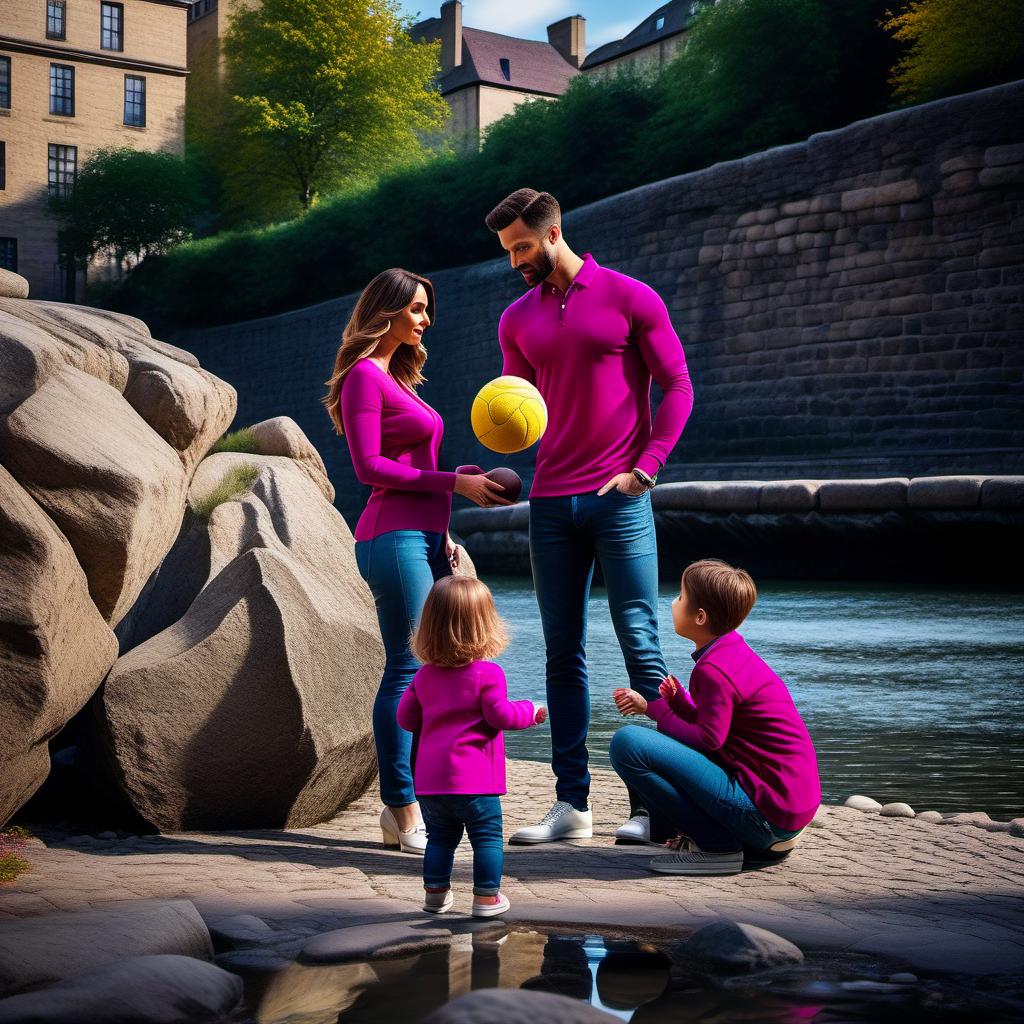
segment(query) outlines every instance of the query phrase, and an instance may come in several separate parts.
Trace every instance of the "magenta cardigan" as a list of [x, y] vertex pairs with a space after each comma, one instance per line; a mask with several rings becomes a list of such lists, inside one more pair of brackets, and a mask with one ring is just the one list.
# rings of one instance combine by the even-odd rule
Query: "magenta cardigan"
[[647, 715], [657, 722], [658, 730], [710, 756], [732, 774], [770, 824], [785, 830], [801, 829], [815, 816], [822, 798], [815, 751], [807, 729], [785, 684], [748, 645], [739, 632], [732, 631], [718, 638], [696, 662], [689, 679], [689, 694], [682, 688], [671, 704], [662, 698], [649, 702]]
[[405, 529], [444, 533], [448, 530], [456, 473], [437, 470], [439, 453], [444, 426], [442, 418], [430, 405], [371, 360], [363, 357], [350, 368], [342, 383], [340, 405], [344, 431], [357, 479], [373, 488], [369, 500], [355, 527], [354, 538], [358, 541], [368, 540], [388, 531]]
[[[661, 298], [647, 284], [597, 264], [587, 253], [582, 266], [564, 295], [548, 281], [540, 282], [505, 310], [499, 324], [499, 341], [504, 358], [502, 374], [520, 376], [536, 385], [548, 408], [548, 426], [538, 448], [530, 498], [575, 495], [597, 490], [615, 475], [637, 467], [653, 476], [666, 462], [684, 427], [694, 402], [683, 349]], [[652, 377], [664, 395], [652, 424], [650, 399]]]
[[499, 665], [488, 661], [477, 661], [465, 666], [449, 668], [426, 664], [419, 669], [400, 700], [396, 719], [401, 728], [419, 735], [414, 768], [414, 785], [417, 796], [466, 794], [471, 795], [498, 795], [506, 792], [506, 775], [503, 730], [523, 730], [534, 724], [535, 706], [531, 700], [508, 701], [505, 674]]

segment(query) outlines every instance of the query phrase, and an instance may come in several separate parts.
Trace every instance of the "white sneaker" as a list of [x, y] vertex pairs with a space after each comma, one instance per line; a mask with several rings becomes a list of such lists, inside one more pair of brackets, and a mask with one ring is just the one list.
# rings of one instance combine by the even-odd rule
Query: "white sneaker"
[[577, 810], [569, 802], [557, 800], [538, 825], [525, 827], [515, 832], [509, 840], [510, 844], [537, 844], [566, 839], [592, 838], [592, 812], [589, 807], [584, 811]]
[[474, 898], [472, 905], [471, 913], [474, 918], [487, 918], [501, 915], [508, 911], [510, 907], [510, 902], [504, 894], [500, 892], [497, 894], [498, 902], [494, 904], [486, 903], [480, 903]]
[[380, 814], [380, 825], [385, 847], [398, 847], [402, 852], [422, 855], [426, 849], [427, 841], [426, 827], [422, 820], [410, 830], [406, 831], [400, 830], [391, 808], [386, 805]]
[[646, 814], [635, 814], [616, 830], [614, 835], [617, 844], [650, 844], [650, 817]]
[[697, 876], [738, 874], [742, 871], [744, 862], [743, 851], [717, 852], [707, 852], [691, 847], [684, 847], [678, 852], [654, 858], [649, 863], [649, 868], [656, 872], [668, 874]]
[[427, 912], [438, 914], [447, 912], [453, 905], [453, 896], [451, 888], [437, 894], [425, 891], [424, 896], [423, 910]]

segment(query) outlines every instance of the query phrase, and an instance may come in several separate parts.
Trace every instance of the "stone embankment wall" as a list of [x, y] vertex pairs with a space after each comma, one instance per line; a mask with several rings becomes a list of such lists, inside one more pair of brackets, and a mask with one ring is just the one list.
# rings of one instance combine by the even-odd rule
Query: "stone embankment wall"
[[[1024, 148], [1020, 135], [1024, 81], [884, 115], [794, 144], [632, 190], [569, 213], [563, 226], [572, 247], [652, 285], [665, 300], [685, 347], [696, 391], [695, 410], [662, 481], [762, 478], [923, 476], [953, 473], [1016, 473], [1024, 469]], [[293, 313], [178, 336], [178, 341], [239, 390], [239, 422], [291, 415], [325, 456], [343, 515], [353, 524], [368, 494], [354, 479], [345, 447], [318, 404], [354, 295]], [[422, 395], [446, 418], [443, 466], [511, 464], [530, 483], [534, 452], [499, 459], [478, 445], [469, 426], [469, 407], [477, 388], [502, 370], [495, 332], [499, 315], [523, 288], [503, 260], [437, 272], [438, 319], [425, 340], [430, 353]]]

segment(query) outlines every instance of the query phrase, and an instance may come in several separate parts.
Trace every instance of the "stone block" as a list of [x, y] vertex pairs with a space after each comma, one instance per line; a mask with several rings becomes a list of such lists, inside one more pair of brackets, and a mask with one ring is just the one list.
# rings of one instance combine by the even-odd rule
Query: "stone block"
[[913, 508], [946, 509], [957, 509], [978, 508], [980, 501], [980, 495], [985, 476], [937, 476], [916, 478], [910, 481], [907, 497], [908, 505]]
[[1018, 185], [1024, 181], [1024, 164], [1017, 164], [986, 168], [978, 173], [978, 184], [984, 188], [998, 188]]
[[1012, 144], [1008, 145], [993, 146], [986, 149], [984, 155], [984, 162], [987, 167], [992, 167], [1024, 163], [1024, 144]]
[[757, 512], [758, 500], [763, 481], [731, 481], [715, 482], [693, 481], [658, 485], [652, 495], [652, 506], [657, 509], [745, 512]]
[[981, 486], [981, 507], [988, 509], [1024, 509], [1024, 476], [1007, 476], [988, 477]]
[[863, 511], [896, 509], [906, 507], [909, 482], [908, 478], [884, 478], [879, 479], [828, 480], [820, 482], [819, 491], [819, 504], [823, 511]]
[[758, 510], [763, 513], [805, 512], [816, 509], [819, 483], [817, 480], [788, 480], [784, 481], [768, 481], [763, 484], [759, 495]]

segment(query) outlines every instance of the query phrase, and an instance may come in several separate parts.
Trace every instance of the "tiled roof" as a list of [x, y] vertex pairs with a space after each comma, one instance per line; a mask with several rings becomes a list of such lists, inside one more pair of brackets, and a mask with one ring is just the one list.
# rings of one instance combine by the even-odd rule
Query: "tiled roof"
[[[627, 54], [684, 31], [690, 26], [695, 16], [691, 11], [695, 6], [693, 0], [673, 0], [657, 9], [622, 39], [608, 43], [592, 51], [583, 62], [582, 69], [587, 70], [608, 60]], [[660, 18], [665, 19], [660, 29], [656, 27]]]

